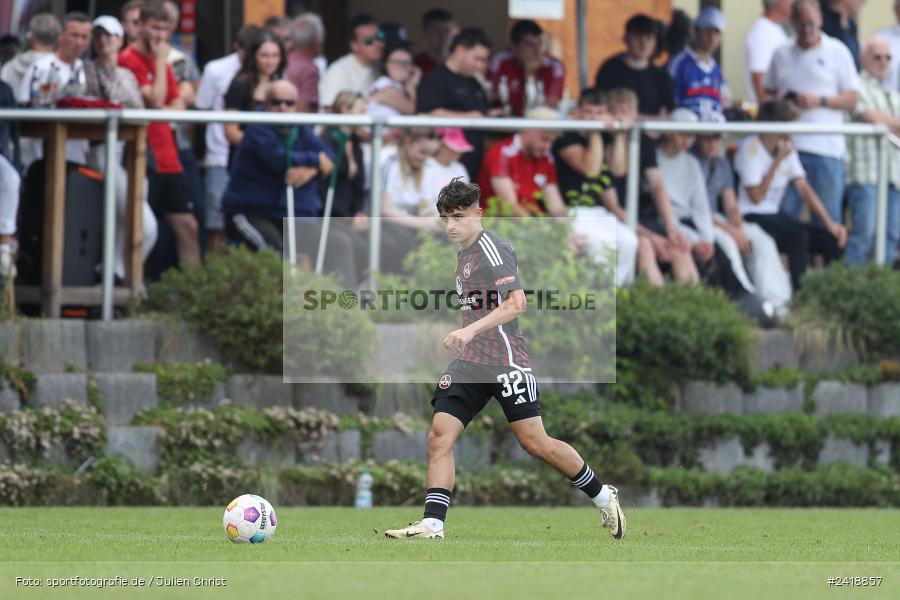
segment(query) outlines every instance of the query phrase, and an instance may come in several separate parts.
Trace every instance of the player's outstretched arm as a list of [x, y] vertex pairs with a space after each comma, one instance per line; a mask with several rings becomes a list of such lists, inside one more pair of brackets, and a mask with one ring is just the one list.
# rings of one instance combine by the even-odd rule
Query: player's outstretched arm
[[527, 302], [525, 294], [521, 288], [507, 293], [503, 302], [497, 308], [478, 320], [463, 328], [450, 332], [443, 342], [445, 347], [457, 350], [461, 350], [478, 334], [482, 332], [510, 322], [526, 310]]

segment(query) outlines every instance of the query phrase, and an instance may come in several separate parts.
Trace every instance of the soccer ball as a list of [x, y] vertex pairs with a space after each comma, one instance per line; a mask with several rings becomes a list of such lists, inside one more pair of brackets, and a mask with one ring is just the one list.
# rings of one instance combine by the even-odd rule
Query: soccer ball
[[228, 538], [234, 543], [261, 543], [270, 539], [274, 536], [277, 524], [276, 514], [271, 504], [260, 496], [252, 494], [244, 494], [231, 501], [226, 507], [223, 519], [223, 527]]

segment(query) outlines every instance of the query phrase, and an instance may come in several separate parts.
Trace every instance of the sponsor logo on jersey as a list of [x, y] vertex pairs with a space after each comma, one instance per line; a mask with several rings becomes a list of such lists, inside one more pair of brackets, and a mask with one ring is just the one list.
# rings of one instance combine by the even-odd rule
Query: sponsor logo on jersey
[[516, 280], [516, 276], [512, 275], [510, 275], [497, 279], [494, 284], [498, 286], [513, 282]]
[[452, 380], [450, 374], [444, 374], [440, 379], [438, 384], [440, 388], [445, 390], [449, 388], [451, 384]]
[[456, 280], [456, 289], [458, 296], [462, 296], [463, 295], [463, 291], [462, 280], [457, 275]]

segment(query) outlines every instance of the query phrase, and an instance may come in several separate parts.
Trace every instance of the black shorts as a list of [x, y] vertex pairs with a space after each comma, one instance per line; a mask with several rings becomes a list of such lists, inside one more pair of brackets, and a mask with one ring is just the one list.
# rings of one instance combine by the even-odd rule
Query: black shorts
[[432, 399], [435, 413], [444, 412], [455, 416], [466, 426], [485, 407], [492, 397], [497, 399], [509, 423], [540, 415], [539, 394], [536, 381], [530, 369], [520, 369], [511, 367], [484, 365], [468, 361], [454, 360], [439, 378]]
[[179, 213], [192, 213], [194, 205], [193, 200], [193, 193], [187, 179], [183, 173], [167, 173], [163, 174], [150, 170], [148, 174], [148, 202], [155, 214], [160, 215]]

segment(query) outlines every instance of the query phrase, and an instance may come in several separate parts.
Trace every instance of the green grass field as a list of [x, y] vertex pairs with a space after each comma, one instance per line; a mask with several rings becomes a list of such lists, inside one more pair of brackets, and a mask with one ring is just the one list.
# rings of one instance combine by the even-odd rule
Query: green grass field
[[[596, 598], [627, 593], [629, 598], [854, 598], [900, 598], [900, 510], [870, 510], [630, 509], [628, 537], [619, 543], [609, 538], [592, 508], [452, 508], [447, 525], [447, 539], [440, 542], [413, 540], [407, 542], [386, 540], [381, 532], [419, 517], [419, 507], [358, 510], [343, 508], [286, 508], [278, 511], [279, 523], [275, 539], [261, 546], [230, 544], [221, 528], [222, 507], [206, 508], [0, 508], [4, 544], [0, 545], [0, 598], [260, 598], [516, 598]], [[49, 587], [49, 578], [118, 576], [153, 581], [143, 587]], [[174, 587], [158, 585], [158, 578], [225, 577], [226, 587]], [[828, 577], [884, 577], [879, 587], [828, 586]], [[41, 587], [16, 585], [16, 577], [41, 578]]]

